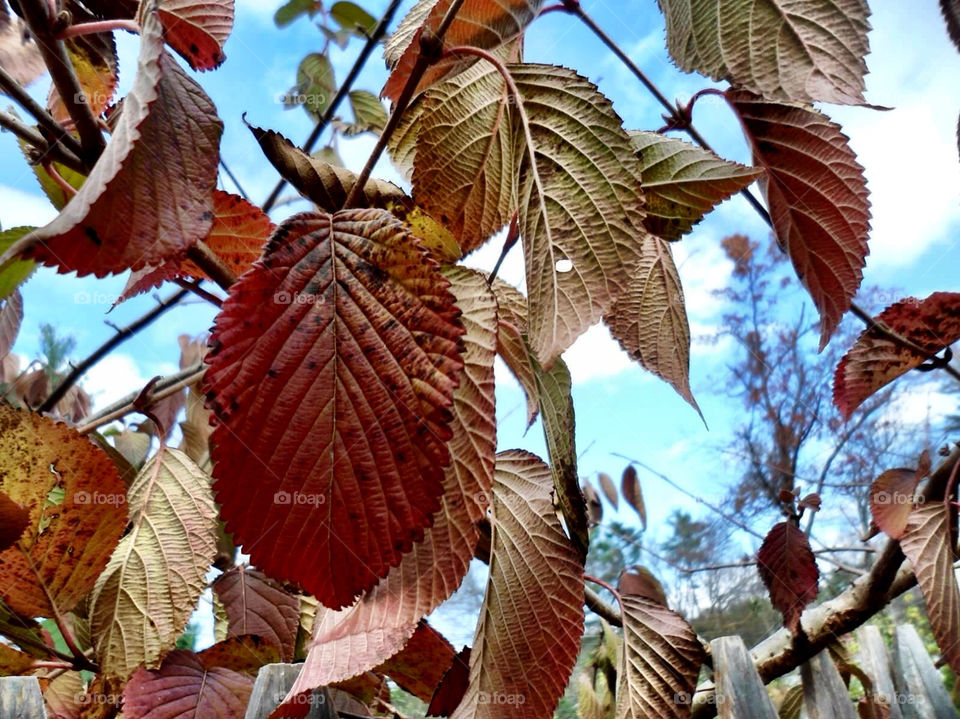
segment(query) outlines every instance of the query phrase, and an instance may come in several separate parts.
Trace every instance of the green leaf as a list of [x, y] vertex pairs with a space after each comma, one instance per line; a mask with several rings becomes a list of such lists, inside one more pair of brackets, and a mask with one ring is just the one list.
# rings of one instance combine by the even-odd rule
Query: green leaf
[[665, 240], [676, 240], [689, 231], [717, 204], [748, 186], [763, 173], [763, 169], [750, 167], [721, 159], [711, 152], [681, 140], [653, 132], [630, 132], [632, 146], [640, 159], [647, 217], [644, 224], [650, 232]]
[[331, 17], [345, 30], [349, 30], [362, 37], [366, 37], [373, 32], [377, 25], [377, 20], [363, 9], [354, 3], [341, 1], [333, 4], [329, 11]]
[[865, 56], [868, 52], [869, 9], [865, 0], [833, 0], [829, 3], [786, 0], [716, 0], [709, 2], [694, 0], [658, 0], [666, 20], [668, 50], [676, 63], [685, 71], [697, 71], [716, 80], [725, 80], [772, 100], [859, 104], [864, 102]]
[[[36, 262], [29, 260], [12, 259], [0, 267], [0, 300], [5, 299], [31, 275], [36, 268]], [[3, 255], [12, 244], [36, 228], [28, 226], [22, 226], [13, 228], [0, 232], [0, 255]]]
[[289, 104], [302, 105], [309, 114], [318, 118], [327, 110], [336, 91], [336, 86], [333, 67], [328, 57], [321, 53], [310, 53], [301, 62], [297, 71], [297, 84], [295, 90], [296, 96], [287, 100]]
[[319, 4], [313, 0], [290, 0], [278, 9], [274, 16], [274, 22], [279, 27], [285, 27], [302, 15], [308, 14], [312, 17], [315, 13]]
[[371, 131], [379, 134], [386, 125], [388, 118], [387, 112], [377, 96], [365, 90], [354, 90], [349, 93], [349, 99], [354, 116], [355, 124], [362, 131]]

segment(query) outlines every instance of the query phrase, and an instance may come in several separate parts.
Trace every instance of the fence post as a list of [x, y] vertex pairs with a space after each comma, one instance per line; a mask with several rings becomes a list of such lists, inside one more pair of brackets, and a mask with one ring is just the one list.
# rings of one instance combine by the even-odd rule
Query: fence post
[[[284, 664], [279, 663], [264, 665], [258, 673], [245, 714], [245, 719], [266, 719], [284, 698], [294, 683], [303, 665], [299, 664]], [[329, 693], [325, 688], [319, 688], [311, 693], [308, 698], [310, 707], [309, 712], [305, 715], [306, 719], [337, 719], [337, 714]], [[5, 719], [5, 715], [0, 714]]]
[[0, 678], [0, 718], [5, 719], [47, 719], [47, 714], [39, 682], [36, 676], [10, 676]]
[[825, 650], [801, 665], [801, 676], [803, 684], [804, 705], [808, 719], [858, 719], [854, 709], [849, 692], [827, 650]]
[[903, 704], [905, 716], [913, 712], [906, 711], [908, 707], [916, 710], [914, 715], [922, 719], [954, 719], [958, 716], [944, 685], [941, 673], [935, 666], [915, 628], [909, 624], [896, 626], [895, 643], [896, 665], [904, 681], [906, 691]]
[[878, 627], [871, 625], [866, 625], [857, 630], [856, 636], [859, 647], [859, 656], [861, 667], [872, 680], [874, 692], [886, 699], [890, 709], [890, 719], [904, 719], [893, 677], [891, 660], [882, 636]]
[[766, 689], [755, 668], [749, 652], [740, 636], [728, 636], [713, 640], [710, 645], [714, 663], [714, 673], [716, 689], [717, 711], [720, 719], [742, 719], [746, 717], [753, 719], [777, 719], [777, 715]]

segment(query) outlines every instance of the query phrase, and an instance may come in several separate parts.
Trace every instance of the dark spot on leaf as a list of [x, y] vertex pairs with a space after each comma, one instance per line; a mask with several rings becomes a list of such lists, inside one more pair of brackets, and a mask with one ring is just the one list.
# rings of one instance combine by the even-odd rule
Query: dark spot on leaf
[[89, 240], [98, 246], [102, 246], [102, 242], [99, 237], [95, 229], [88, 226], [84, 226], [84, 232], [87, 236]]

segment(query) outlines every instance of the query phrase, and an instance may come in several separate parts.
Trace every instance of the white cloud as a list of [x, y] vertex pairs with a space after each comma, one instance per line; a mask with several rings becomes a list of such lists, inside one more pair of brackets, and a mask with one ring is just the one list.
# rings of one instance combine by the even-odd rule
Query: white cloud
[[[103, 407], [135, 390], [141, 388], [154, 376], [158, 374], [166, 375], [178, 370], [172, 363], [165, 363], [149, 368], [129, 354], [113, 353], [103, 359], [90, 369], [81, 381], [81, 385], [90, 396], [94, 408]], [[155, 371], [147, 376], [143, 372], [150, 369]]]
[[[17, 188], [6, 185], [0, 185], [0, 223], [4, 229], [24, 225], [42, 226], [54, 218], [58, 213], [46, 198], [38, 193], [29, 193]], [[34, 181], [26, 176], [31, 174], [31, 170], [24, 164], [24, 175], [21, 181], [25, 186]]]
[[605, 325], [595, 325], [577, 339], [573, 346], [562, 355], [568, 367], [574, 384], [593, 379], [607, 377], [636, 366], [615, 340], [611, 336]]

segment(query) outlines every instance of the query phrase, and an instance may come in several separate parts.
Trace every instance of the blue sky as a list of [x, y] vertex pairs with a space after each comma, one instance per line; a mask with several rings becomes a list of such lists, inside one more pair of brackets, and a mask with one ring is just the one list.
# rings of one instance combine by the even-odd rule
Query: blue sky
[[[888, 112], [830, 106], [823, 108], [843, 125], [867, 173], [872, 195], [874, 220], [865, 283], [923, 297], [937, 289], [957, 291], [960, 262], [960, 172], [955, 135], [960, 96], [960, 57], [949, 43], [935, 0], [873, 0], [872, 54], [868, 57], [868, 101], [895, 108]], [[625, 462], [610, 455], [617, 452], [643, 459], [710, 501], [718, 501], [724, 485], [738, 479], [741, 464], [715, 451], [729, 437], [740, 409], [735, 401], [712, 392], [729, 357], [727, 345], [694, 341], [691, 381], [710, 429], [668, 386], [630, 363], [602, 327], [593, 329], [566, 354], [575, 382], [574, 396], [582, 476], [605, 470], [617, 477]], [[273, 26], [272, 14], [280, 2], [238, 0], [235, 30], [226, 46], [227, 62], [217, 71], [197, 75], [225, 121], [222, 155], [254, 201], [263, 201], [278, 178], [240, 119], [244, 111], [252, 124], [275, 129], [298, 143], [310, 133], [311, 121], [301, 109], [285, 110], [277, 97], [293, 84], [299, 59], [322, 46], [320, 31], [305, 18], [280, 31]], [[103, 320], [123, 324], [144, 313], [154, 301], [148, 296], [137, 297], [106, 314], [126, 277], [76, 279], [42, 268], [24, 288], [26, 318], [15, 351], [25, 357], [36, 355], [39, 322], [50, 321], [77, 340], [75, 359], [82, 358], [113, 333]], [[534, 22], [526, 41], [526, 61], [567, 64], [595, 82], [610, 97], [628, 129], [657, 129], [663, 110], [583, 25], [559, 12]], [[694, 335], [710, 335], [726, 308], [711, 293], [726, 284], [730, 269], [718, 241], [735, 230], [765, 244], [769, 230], [742, 199], [727, 201], [675, 248]], [[106, 403], [177, 367], [179, 333], [196, 335], [209, 329], [214, 311], [199, 300], [167, 314], [91, 372], [84, 383], [98, 404]], [[582, 2], [584, 7], [670, 97], [686, 98], [709, 82], [675, 69], [665, 52], [663, 21], [654, 0]], [[54, 216], [10, 134], [0, 134], [0, 223], [5, 227], [46, 222]], [[498, 410], [501, 448], [523, 447], [545, 455], [539, 424], [524, 435], [523, 396], [505, 372], [498, 372]], [[697, 105], [694, 121], [718, 151], [727, 158], [750, 162], [737, 122], [726, 108], [709, 96]], [[678, 505], [697, 511], [692, 502], [655, 479], [643, 476], [653, 538], [665, 538], [662, 520]], [[122, 92], [129, 88], [135, 66], [136, 38], [119, 32]], [[340, 153], [351, 168], [361, 165], [373, 144], [369, 136], [341, 142]], [[387, 74], [376, 54], [355, 86], [378, 92]], [[920, 392], [904, 413], [921, 420], [927, 406], [943, 407], [940, 395]], [[361, 45], [356, 40], [345, 51], [332, 50], [338, 81], [343, 79]], [[516, 248], [500, 275], [519, 285], [523, 274], [521, 253]], [[468, 260], [471, 265], [490, 267], [501, 245], [495, 240]], [[790, 293], [782, 312], [799, 313], [803, 299], [800, 293]], [[400, 181], [388, 161], [382, 160], [375, 175]], [[385, 0], [364, 0], [363, 5], [375, 16], [386, 6]], [[46, 98], [46, 84], [41, 79], [32, 89], [38, 98]], [[275, 219], [305, 207], [293, 205], [278, 210]]]

